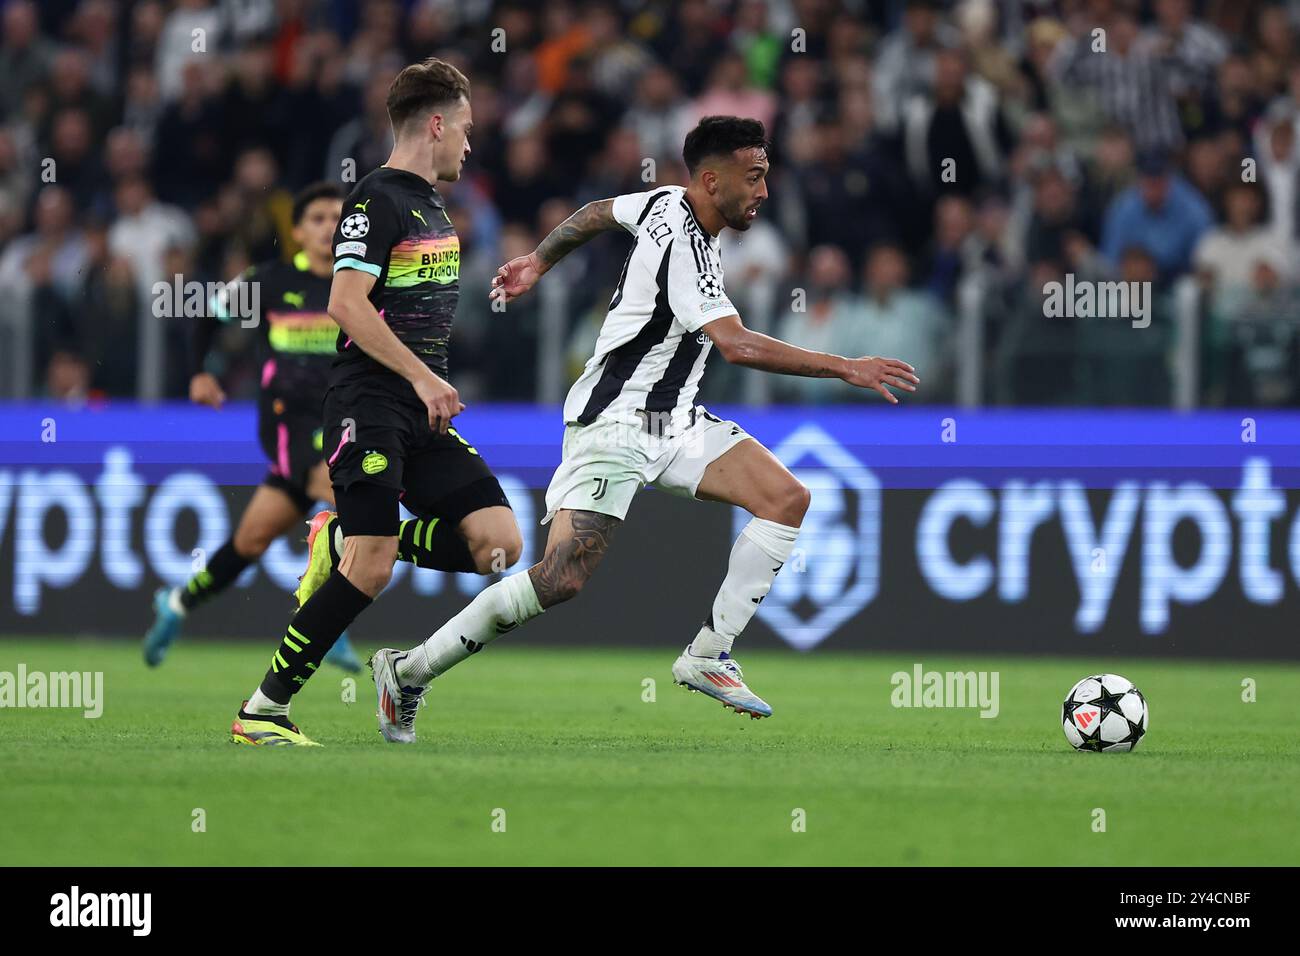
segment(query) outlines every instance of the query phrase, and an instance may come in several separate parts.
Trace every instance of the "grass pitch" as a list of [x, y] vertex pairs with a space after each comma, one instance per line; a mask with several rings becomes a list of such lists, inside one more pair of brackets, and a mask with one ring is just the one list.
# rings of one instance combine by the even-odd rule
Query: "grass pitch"
[[[30, 865], [442, 865], [532, 864], [1168, 865], [1300, 864], [1300, 765], [1295, 728], [1300, 666], [956, 657], [923, 659], [925, 670], [998, 670], [1001, 713], [987, 720], [972, 709], [895, 709], [890, 675], [912, 669], [915, 657], [742, 652], [748, 681], [775, 707], [775, 718], [753, 722], [671, 684], [672, 651], [533, 650], [518, 636], [502, 642], [434, 683], [412, 747], [385, 745], [377, 733], [369, 672], [358, 675], [351, 704], [341, 671], [324, 668], [294, 703], [294, 719], [323, 749], [249, 748], [228, 743], [230, 717], [267, 665], [267, 646], [182, 640], [159, 671], [144, 668], [134, 642], [0, 640], [0, 671], [103, 671], [105, 705], [99, 720], [71, 710], [0, 709], [0, 861]], [[1077, 678], [1100, 671], [1120, 672], [1139, 685], [1151, 704], [1151, 732], [1133, 754], [1077, 754], [1067, 746], [1059, 725], [1061, 699]], [[1257, 681], [1257, 702], [1240, 699], [1246, 676]], [[1105, 832], [1094, 832], [1095, 807], [1105, 810]], [[207, 828], [195, 833], [196, 810]]]

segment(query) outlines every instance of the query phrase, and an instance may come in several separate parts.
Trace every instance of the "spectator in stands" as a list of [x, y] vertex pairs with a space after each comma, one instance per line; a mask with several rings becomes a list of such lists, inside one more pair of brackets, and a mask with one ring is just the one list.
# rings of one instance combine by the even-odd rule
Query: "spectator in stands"
[[612, 3], [600, 2], [588, 5], [584, 10], [583, 21], [588, 37], [593, 85], [602, 93], [612, 98], [625, 100], [631, 93], [637, 78], [653, 63], [653, 58], [641, 44], [628, 37], [616, 8]]
[[1287, 64], [1293, 61], [1297, 51], [1291, 17], [1295, 14], [1280, 3], [1268, 3], [1258, 11], [1252, 45], [1254, 49], [1252, 65], [1263, 87], [1269, 90], [1278, 89], [1286, 82]]
[[[331, 181], [342, 178], [343, 170], [351, 169], [356, 180], [384, 162], [392, 148], [392, 133], [385, 104], [392, 75], [384, 70], [377, 70], [366, 83], [362, 106], [362, 114], [339, 127], [330, 141], [321, 177]], [[394, 73], [402, 65], [394, 63]]]
[[634, 101], [623, 119], [623, 124], [634, 132], [646, 156], [658, 159], [679, 155], [686, 132], [690, 130], [688, 103], [680, 94], [678, 82], [670, 71], [657, 64], [647, 67], [636, 83]]
[[75, 107], [67, 107], [56, 114], [51, 125], [47, 156], [54, 162], [49, 168], [56, 181], [68, 189], [78, 209], [83, 212], [108, 201], [108, 177], [96, 145], [97, 140], [91, 123], [85, 111]]
[[1241, 168], [1229, 165], [1223, 140], [1216, 137], [1199, 137], [1189, 142], [1185, 154], [1186, 177], [1190, 185], [1207, 200], [1216, 219], [1222, 219], [1225, 187], [1240, 179]]
[[[823, 245], [811, 250], [808, 257], [807, 288], [795, 291], [794, 309], [781, 319], [775, 333], [777, 337], [808, 349], [836, 353], [843, 343], [853, 338], [850, 327], [862, 319], [862, 301], [851, 292], [852, 270], [849, 258], [839, 246]], [[789, 377], [778, 380], [779, 393], [792, 400], [822, 403], [847, 400], [850, 389], [837, 380]], [[876, 350], [881, 354], [897, 355], [897, 353]], [[799, 292], [804, 292], [803, 301], [799, 300]]]
[[822, 64], [805, 57], [789, 57], [781, 69], [781, 93], [780, 106], [771, 132], [778, 159], [784, 160], [789, 157], [781, 151], [810, 133], [823, 118], [827, 110], [824, 94], [824, 70]]
[[106, 220], [95, 218], [85, 231], [86, 265], [80, 280], [68, 296], [61, 293], [50, 284], [49, 257], [42, 256], [33, 273], [33, 307], [38, 335], [35, 351], [36, 364], [52, 398], [84, 397], [88, 393], [119, 397], [134, 396], [137, 371], [140, 300], [128, 262], [110, 253]]
[[569, 61], [567, 79], [550, 104], [545, 123], [545, 128], [552, 175], [566, 182], [576, 183], [589, 175], [595, 157], [602, 151], [607, 133], [616, 126], [623, 112], [622, 102], [601, 92], [592, 82], [590, 58], [584, 54]]
[[1152, 253], [1164, 282], [1189, 270], [1192, 253], [1202, 234], [1209, 229], [1213, 221], [1210, 207], [1204, 198], [1172, 169], [1170, 157], [1162, 151], [1148, 151], [1138, 161], [1139, 182], [1119, 195], [1107, 209], [1100, 252], [1113, 268], [1118, 270], [1121, 252], [1131, 244]]
[[1257, 263], [1270, 263], [1281, 276], [1289, 278], [1296, 250], [1292, 242], [1281, 243], [1264, 222], [1264, 204], [1261, 187], [1256, 183], [1236, 182], [1227, 187], [1225, 202], [1226, 223], [1208, 232], [1197, 245], [1194, 256], [1194, 263], [1198, 277], [1212, 297], [1212, 308], [1223, 315], [1233, 310], [1232, 303], [1244, 295], [1254, 282]]
[[[166, 14], [157, 37], [155, 57], [157, 75], [162, 96], [169, 101], [179, 96], [182, 88], [181, 79], [185, 65], [196, 52], [216, 53], [219, 48], [220, 14], [216, 7], [205, 0], [176, 0], [171, 12]], [[152, 20], [144, 24], [137, 22], [137, 26], [147, 30], [153, 28]]]
[[867, 258], [865, 273], [865, 297], [860, 317], [843, 327], [845, 332], [837, 352], [850, 355], [875, 354], [899, 357], [913, 366], [923, 381], [935, 383], [921, 400], [933, 402], [952, 397], [950, 372], [953, 323], [946, 309], [931, 294], [908, 289], [908, 264], [904, 251], [898, 245], [883, 243], [873, 248]]
[[120, 125], [109, 133], [105, 142], [104, 159], [105, 170], [110, 179], [115, 182], [127, 177], [147, 175], [148, 169], [148, 152], [136, 130]]
[[1140, 148], [1170, 149], [1181, 145], [1183, 135], [1165, 61], [1148, 51], [1139, 40], [1139, 24], [1128, 6], [1116, 5], [1104, 25], [1104, 33], [1093, 34], [1096, 24], [1081, 19], [1079, 33], [1059, 46], [1053, 65], [1057, 77], [1071, 88], [1092, 93], [1097, 98], [1105, 117], [1126, 127]]
[[164, 253], [174, 245], [188, 246], [194, 241], [192, 222], [179, 208], [162, 203], [155, 198], [148, 182], [139, 176], [122, 180], [116, 187], [115, 198], [117, 217], [108, 234], [111, 253], [129, 261], [142, 302], [151, 302], [153, 298], [152, 285], [158, 281], [172, 282], [174, 276], [165, 274], [163, 269]]
[[[31, 272], [35, 271], [64, 297], [69, 296], [76, 287], [86, 266], [87, 250], [84, 233], [76, 218], [77, 210], [68, 189], [58, 185], [50, 185], [43, 188], [37, 196], [35, 211], [35, 229], [32, 233], [13, 239], [0, 256], [0, 301], [12, 301], [11, 297], [25, 299], [30, 296], [33, 286]], [[30, 260], [39, 256], [40, 262], [33, 267]]]
[[3, 40], [0, 44], [0, 115], [12, 115], [21, 109], [28, 89], [46, 80], [55, 56], [55, 48], [52, 42], [39, 33], [35, 5], [28, 0], [14, 0], [3, 8]]
[[1222, 302], [1210, 332], [1223, 355], [1222, 400], [1229, 405], [1293, 405], [1300, 401], [1300, 303], [1300, 289], [1286, 281], [1279, 261], [1267, 256], [1256, 260], [1250, 285], [1231, 301]]
[[1201, 108], [1206, 117], [1205, 127], [1210, 131], [1218, 133], [1228, 129], [1234, 129], [1244, 141], [1249, 141], [1252, 127], [1266, 105], [1265, 90], [1258, 84], [1247, 57], [1235, 53], [1227, 57], [1220, 65], [1215, 89], [1206, 92], [1202, 99]]
[[667, 14], [666, 22], [651, 44], [659, 60], [679, 79], [682, 89], [689, 98], [699, 94], [716, 62], [726, 49], [726, 29], [722, 7], [707, 3], [681, 3]]
[[501, 216], [507, 223], [522, 224], [531, 228], [541, 205], [545, 200], [559, 194], [563, 188], [552, 176], [546, 158], [546, 144], [541, 132], [530, 132], [515, 137], [506, 144], [505, 167], [493, 197]]
[[750, 83], [756, 88], [769, 89], [775, 86], [778, 70], [784, 47], [783, 36], [770, 28], [769, 4], [763, 0], [740, 0], [737, 5], [734, 28], [730, 40], [731, 47], [745, 59]]
[[900, 28], [889, 35], [880, 45], [876, 60], [874, 91], [876, 99], [878, 121], [882, 129], [892, 133], [901, 125], [900, 109], [917, 97], [925, 98], [931, 94], [935, 82], [936, 56], [939, 48], [955, 46], [959, 40], [956, 29], [942, 19], [937, 4], [931, 0], [907, 4]]
[[107, 0], [80, 0], [68, 24], [67, 37], [75, 43], [85, 57], [88, 85], [96, 94], [110, 98], [118, 95], [121, 81], [119, 70], [121, 53], [119, 31], [120, 4]]
[[843, 128], [833, 120], [819, 124], [808, 138], [814, 159], [800, 175], [783, 180], [797, 195], [806, 217], [807, 241], [810, 246], [832, 243], [840, 246], [851, 259], [860, 259], [870, 244], [899, 236], [900, 203], [907, 188], [889, 162], [889, 153], [871, 140], [855, 154], [849, 153]]
[[[1160, 289], [1158, 266], [1155, 257], [1140, 245], [1129, 245], [1121, 252], [1117, 277], [1127, 290], [1127, 299], [1121, 297], [1117, 304], [1126, 311], [1119, 315], [1101, 315], [1075, 319], [1076, 365], [1080, 377], [1075, 401], [1101, 406], [1169, 405], [1171, 398], [1168, 352], [1173, 339], [1173, 324], [1169, 297]], [[1133, 326], [1136, 318], [1141, 327]], [[1139, 306], [1146, 314], [1139, 315]]]
[[1071, 261], [1070, 249], [1072, 240], [1084, 233], [1085, 225], [1081, 211], [1078, 191], [1057, 165], [1040, 162], [1035, 170], [1029, 172], [1032, 193], [1030, 210], [1024, 221], [1023, 247], [1031, 262], [1051, 261], [1064, 264]]
[[1266, 187], [1270, 201], [1269, 217], [1275, 238], [1281, 243], [1290, 243], [1297, 235], [1297, 202], [1300, 198], [1297, 183], [1300, 172], [1300, 143], [1296, 131], [1297, 115], [1286, 100], [1277, 100], [1270, 107], [1257, 127], [1255, 135], [1255, 152], [1260, 180]]
[[85, 53], [76, 47], [68, 47], [60, 50], [55, 56], [48, 79], [50, 116], [56, 116], [66, 109], [75, 109], [82, 113], [89, 127], [88, 134], [95, 139], [103, 138], [112, 123], [116, 107], [111, 98], [95, 89], [90, 83], [89, 60]]
[[[1058, 48], [1069, 36], [1068, 29], [1058, 20], [1044, 16], [1032, 20], [1027, 31], [1024, 54], [1018, 64], [1022, 79], [1019, 98], [1027, 109], [1033, 111], [1048, 111], [1059, 118], [1063, 111], [1058, 106], [1062, 84], [1052, 65]], [[1077, 102], [1085, 98], [1073, 97]]]
[[1228, 44], [1219, 30], [1193, 18], [1190, 0], [1156, 0], [1154, 6], [1156, 22], [1142, 33], [1143, 45], [1149, 53], [1163, 61], [1168, 72], [1171, 92], [1180, 101], [1191, 102], [1211, 88], [1220, 65], [1229, 54]]
[[1085, 158], [1084, 179], [1080, 187], [1080, 201], [1081, 219], [1085, 234], [1094, 242], [1100, 241], [1105, 212], [1116, 198], [1136, 181], [1136, 153], [1133, 140], [1123, 128], [1113, 125], [1106, 128], [1098, 137], [1091, 155]]
[[934, 89], [932, 97], [914, 96], [905, 106], [901, 119], [902, 144], [909, 174], [915, 189], [923, 196], [943, 195], [952, 193], [968, 197], [1000, 181], [1012, 142], [1011, 132], [1002, 113], [995, 88], [981, 77], [969, 75], [964, 54], [957, 50], [944, 50], [936, 52]]
[[777, 98], [771, 91], [754, 87], [751, 83], [747, 65], [742, 55], [736, 52], [727, 52], [715, 62], [705, 89], [691, 104], [688, 110], [688, 123], [692, 126], [705, 116], [716, 115], [735, 115], [757, 119], [766, 127], [771, 127], [777, 111]]
[[[949, 195], [940, 199], [935, 209], [933, 240], [925, 260], [924, 289], [937, 301], [945, 303], [950, 308], [955, 306], [959, 285], [971, 271], [979, 267], [982, 247], [975, 235], [974, 205], [965, 196]], [[893, 275], [883, 271], [881, 275]]]

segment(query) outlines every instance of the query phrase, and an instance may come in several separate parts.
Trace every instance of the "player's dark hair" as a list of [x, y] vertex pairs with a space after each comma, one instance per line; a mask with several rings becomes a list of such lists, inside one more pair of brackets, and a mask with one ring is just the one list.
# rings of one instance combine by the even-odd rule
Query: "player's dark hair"
[[770, 150], [763, 123], [757, 120], [732, 116], [709, 116], [703, 118], [686, 136], [682, 157], [691, 176], [706, 158], [728, 156], [737, 150], [756, 148]]
[[388, 114], [395, 132], [399, 134], [407, 122], [427, 111], [450, 105], [462, 97], [468, 99], [470, 94], [470, 82], [459, 69], [432, 56], [420, 62], [409, 65], [399, 72], [390, 87], [386, 103]]
[[341, 187], [328, 181], [320, 181], [307, 186], [294, 196], [292, 210], [292, 222], [295, 226], [300, 223], [308, 207], [312, 203], [320, 199], [329, 199], [342, 201], [345, 197]]

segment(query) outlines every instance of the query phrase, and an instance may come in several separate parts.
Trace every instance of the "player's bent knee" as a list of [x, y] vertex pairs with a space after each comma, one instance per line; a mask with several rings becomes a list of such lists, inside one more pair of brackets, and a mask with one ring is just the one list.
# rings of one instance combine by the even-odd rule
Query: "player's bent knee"
[[520, 559], [523, 548], [522, 538], [516, 525], [507, 529], [499, 529], [496, 533], [469, 542], [478, 574], [500, 573], [512, 566]]
[[795, 527], [800, 526], [811, 502], [811, 492], [803, 483], [792, 477], [765, 496], [761, 505], [752, 512], [756, 517]]
[[390, 581], [392, 573], [392, 564], [385, 565], [381, 563], [369, 564], [356, 563], [350, 568], [345, 576], [356, 588], [373, 597], [382, 591]]
[[254, 561], [260, 559], [270, 546], [271, 540], [269, 536], [255, 532], [249, 532], [241, 530], [236, 531], [232, 543], [235, 552], [241, 557], [250, 561]]
[[397, 542], [395, 538], [369, 541], [362, 544], [354, 538], [346, 539], [344, 560], [338, 569], [355, 587], [373, 597], [383, 590], [390, 581], [397, 553]]
[[784, 523], [793, 526], [800, 525], [811, 504], [811, 491], [806, 485], [794, 478], [786, 490], [784, 503], [787, 519]]

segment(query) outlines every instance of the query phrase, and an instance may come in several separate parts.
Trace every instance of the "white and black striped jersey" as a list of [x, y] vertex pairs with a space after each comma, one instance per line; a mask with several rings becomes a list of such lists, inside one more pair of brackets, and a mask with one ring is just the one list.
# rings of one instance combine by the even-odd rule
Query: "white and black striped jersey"
[[684, 187], [668, 186], [642, 193], [624, 195], [613, 199], [613, 217], [635, 236], [599, 335], [594, 353], [568, 394], [564, 408], [565, 421], [589, 424], [599, 416], [633, 424], [648, 423], [656, 430], [680, 424], [691, 411], [712, 342], [702, 327], [709, 322], [738, 312], [724, 293], [718, 240], [703, 229], [687, 201]]

